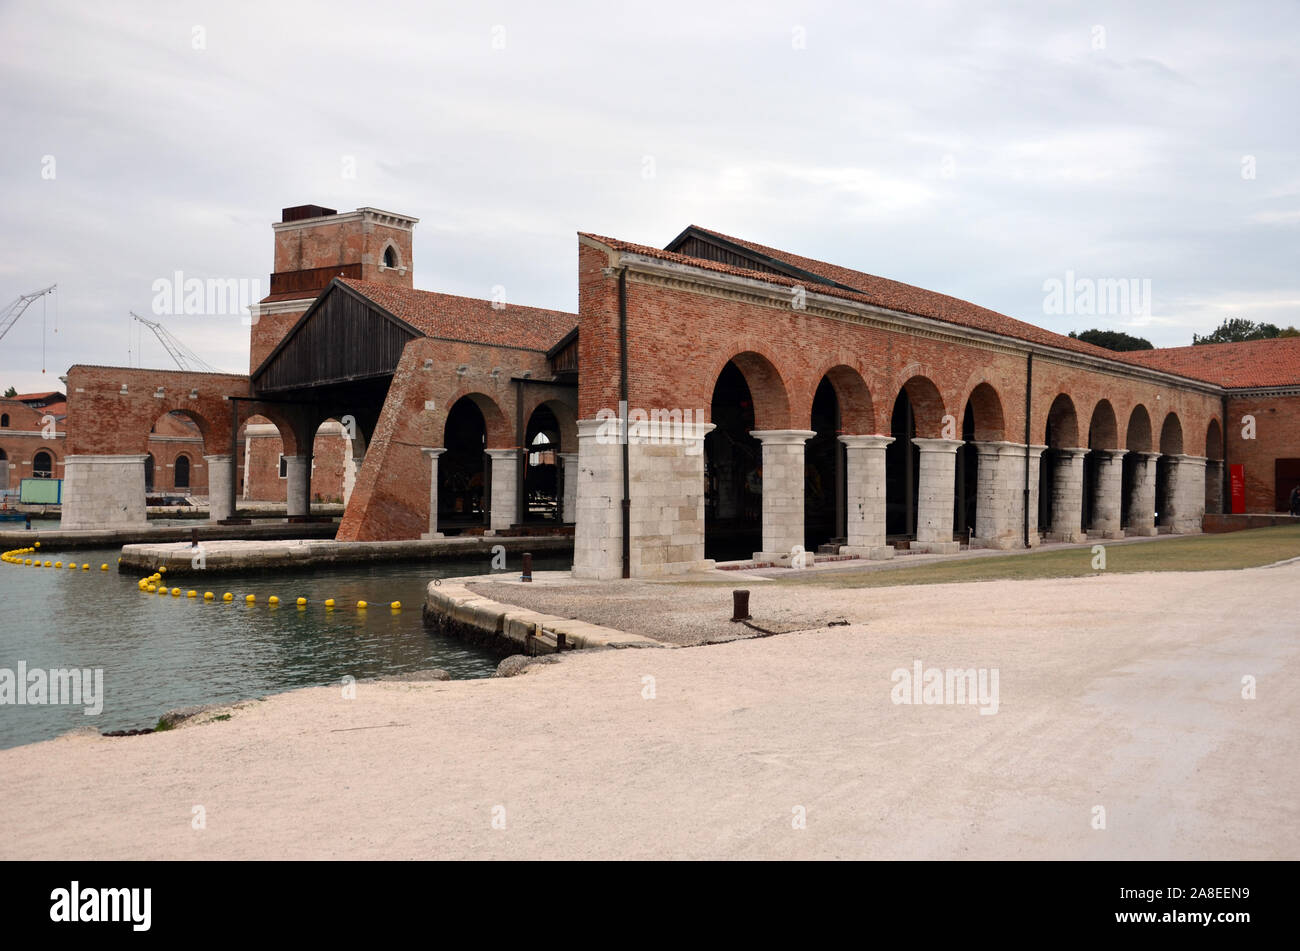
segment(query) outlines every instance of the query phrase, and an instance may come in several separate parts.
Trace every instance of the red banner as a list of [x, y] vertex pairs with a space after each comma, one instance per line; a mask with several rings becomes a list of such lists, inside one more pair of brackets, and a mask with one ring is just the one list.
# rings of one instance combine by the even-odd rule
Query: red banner
[[1245, 514], [1245, 498], [1244, 467], [1241, 463], [1229, 465], [1231, 510], [1231, 514]]

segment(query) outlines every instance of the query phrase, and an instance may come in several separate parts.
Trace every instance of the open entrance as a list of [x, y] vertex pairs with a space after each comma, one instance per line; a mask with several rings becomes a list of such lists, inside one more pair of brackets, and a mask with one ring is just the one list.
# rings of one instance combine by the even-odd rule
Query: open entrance
[[846, 535], [845, 512], [846, 463], [845, 446], [837, 439], [841, 431], [840, 404], [835, 388], [828, 377], [823, 377], [814, 396], [810, 428], [817, 434], [805, 443], [805, 549], [816, 552], [818, 547], [834, 540], [843, 545]]
[[1145, 518], [1153, 518], [1153, 512], [1141, 513], [1133, 510], [1137, 485], [1137, 475], [1146, 458], [1140, 454], [1152, 452], [1152, 431], [1149, 412], [1140, 404], [1132, 410], [1126, 431], [1125, 442], [1126, 453], [1122, 460], [1121, 526], [1126, 529]]
[[1044, 433], [1044, 443], [1048, 448], [1043, 452], [1040, 463], [1039, 490], [1039, 532], [1066, 531], [1064, 527], [1054, 525], [1054, 490], [1059, 480], [1066, 476], [1061, 449], [1079, 447], [1078, 422], [1077, 415], [1072, 399], [1065, 394], [1059, 394], [1054, 400], [1049, 410]]
[[1173, 526], [1176, 463], [1171, 457], [1183, 454], [1183, 437], [1181, 424], [1176, 414], [1171, 412], [1166, 417], [1162, 426], [1159, 449], [1161, 455], [1157, 462], [1156, 489], [1156, 507], [1157, 524], [1161, 531], [1170, 531]]
[[728, 362], [720, 373], [712, 395], [710, 418], [715, 427], [704, 439], [705, 473], [705, 557], [721, 561], [747, 558], [761, 548], [762, 490], [761, 443], [750, 434], [756, 428], [753, 396], [745, 376], [735, 362]]
[[553, 409], [544, 403], [532, 413], [528, 423], [525, 444], [528, 448], [524, 473], [525, 522], [560, 522], [561, 492], [558, 452], [562, 449], [559, 422]]
[[917, 434], [914, 408], [906, 388], [899, 392], [892, 409], [890, 431], [893, 441], [886, 449], [886, 534], [889, 541], [914, 539], [916, 534], [917, 516], [916, 502], [919, 485], [919, 449], [912, 441]]
[[486, 493], [488, 485], [487, 426], [483, 412], [472, 395], [458, 400], [449, 411], [444, 429], [443, 445], [446, 450], [438, 460], [438, 531], [448, 535], [457, 535], [471, 528], [487, 526], [488, 518], [488, 501]]

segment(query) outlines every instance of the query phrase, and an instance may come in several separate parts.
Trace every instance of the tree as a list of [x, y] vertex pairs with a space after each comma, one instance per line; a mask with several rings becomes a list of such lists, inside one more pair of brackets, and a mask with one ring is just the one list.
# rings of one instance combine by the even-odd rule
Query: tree
[[1080, 332], [1070, 331], [1070, 337], [1113, 351], [1122, 352], [1153, 349], [1151, 342], [1143, 338], [1133, 336], [1123, 332], [1097, 329], [1091, 329]]
[[1207, 335], [1193, 335], [1193, 345], [1225, 343], [1277, 338], [1284, 336], [1300, 336], [1300, 332], [1293, 327], [1289, 327], [1284, 330], [1270, 323], [1256, 323], [1244, 318], [1226, 318], [1215, 331]]
[[5, 391], [4, 396], [6, 398], [11, 398], [17, 396], [17, 390], [12, 385]]

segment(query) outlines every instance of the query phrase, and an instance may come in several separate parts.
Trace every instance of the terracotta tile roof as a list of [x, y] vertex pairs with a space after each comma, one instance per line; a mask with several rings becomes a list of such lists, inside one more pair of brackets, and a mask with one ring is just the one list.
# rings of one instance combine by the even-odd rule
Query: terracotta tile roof
[[62, 397], [64, 394], [60, 391], [47, 391], [49, 392], [21, 394], [9, 398], [15, 400], [22, 402], [39, 401], [48, 399], [55, 396]]
[[[839, 284], [847, 285], [851, 290], [825, 285], [815, 285], [808, 288], [820, 294], [852, 300], [1047, 346], [1068, 350], [1095, 357], [1114, 359], [1116, 354], [1103, 348], [1047, 330], [950, 296], [782, 251], [694, 226], [698, 230]], [[593, 234], [584, 235], [619, 250], [647, 255], [710, 270], [787, 286], [808, 285], [796, 278], [743, 268]]]
[[339, 277], [338, 282], [356, 291], [426, 336], [448, 338], [483, 344], [519, 347], [546, 352], [578, 325], [577, 314], [509, 304], [497, 310], [490, 301], [420, 290], [405, 289], [379, 283]]
[[1120, 355], [1128, 360], [1148, 367], [1215, 383], [1228, 388], [1238, 388], [1300, 385], [1300, 336], [1234, 343], [1201, 345], [1130, 352]]

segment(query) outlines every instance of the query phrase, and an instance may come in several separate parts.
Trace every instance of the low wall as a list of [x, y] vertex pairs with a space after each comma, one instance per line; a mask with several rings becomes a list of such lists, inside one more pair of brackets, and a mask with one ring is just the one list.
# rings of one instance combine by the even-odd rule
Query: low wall
[[1223, 533], [1249, 529], [1287, 525], [1300, 525], [1300, 518], [1282, 514], [1206, 514], [1203, 518], [1203, 532], [1208, 533]]

